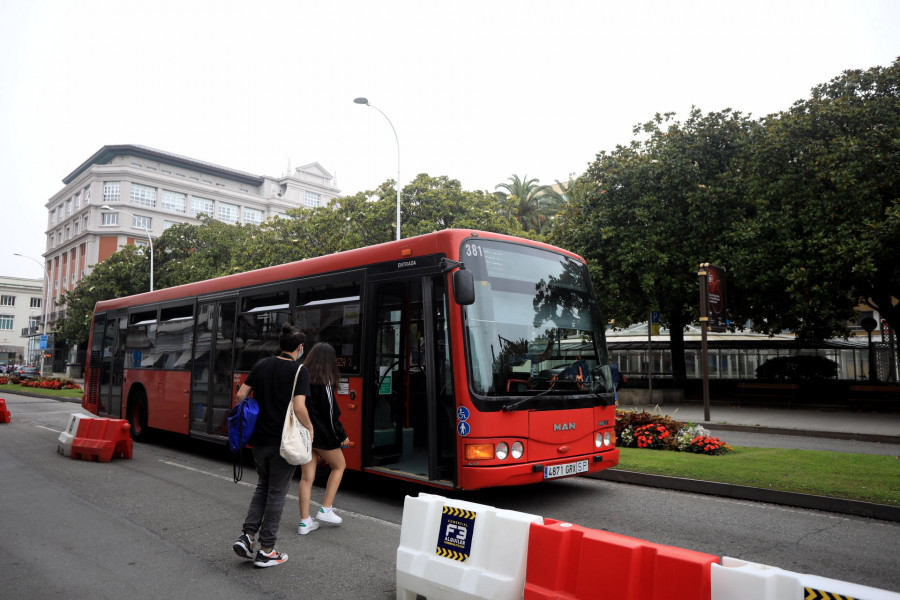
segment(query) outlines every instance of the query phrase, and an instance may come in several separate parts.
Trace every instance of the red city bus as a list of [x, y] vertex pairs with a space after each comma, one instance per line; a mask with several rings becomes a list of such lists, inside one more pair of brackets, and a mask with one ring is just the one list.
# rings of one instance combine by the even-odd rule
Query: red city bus
[[227, 442], [226, 416], [235, 402], [236, 391], [256, 361], [276, 353], [280, 324], [289, 320], [307, 335], [305, 349], [322, 340], [336, 347], [342, 377], [337, 390], [342, 419], [353, 445], [345, 451], [348, 468], [441, 487], [467, 489], [522, 484], [598, 471], [616, 465], [614, 395], [604, 333], [584, 260], [571, 252], [533, 241], [480, 231], [446, 230], [426, 235], [97, 303], [94, 311], [82, 407], [95, 414], [128, 419], [134, 440], [143, 440], [156, 429]]

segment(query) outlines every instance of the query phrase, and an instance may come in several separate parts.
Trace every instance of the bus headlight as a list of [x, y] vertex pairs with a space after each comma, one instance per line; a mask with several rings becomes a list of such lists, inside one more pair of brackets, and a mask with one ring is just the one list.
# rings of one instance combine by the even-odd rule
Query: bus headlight
[[524, 445], [521, 441], [517, 441], [512, 444], [512, 448], [511, 452], [514, 459], [520, 459], [524, 454]]
[[595, 447], [598, 448], [602, 448], [603, 444], [603, 434], [600, 432], [596, 432], [595, 435]]
[[509, 453], [509, 448], [508, 444], [504, 442], [497, 443], [496, 452], [496, 458], [500, 460], [504, 460], [508, 457]]
[[603, 435], [603, 442], [605, 446], [610, 446], [611, 442], [611, 435], [609, 431], [606, 431]]

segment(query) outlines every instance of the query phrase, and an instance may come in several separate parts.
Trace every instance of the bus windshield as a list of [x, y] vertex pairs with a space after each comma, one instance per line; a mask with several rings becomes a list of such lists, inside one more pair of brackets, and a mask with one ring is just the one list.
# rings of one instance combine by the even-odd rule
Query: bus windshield
[[604, 332], [599, 322], [586, 266], [577, 260], [563, 254], [515, 243], [476, 239], [464, 241], [460, 256], [475, 278], [475, 303], [467, 308], [468, 365], [473, 392], [478, 396], [533, 396], [536, 392], [573, 394], [611, 391]]

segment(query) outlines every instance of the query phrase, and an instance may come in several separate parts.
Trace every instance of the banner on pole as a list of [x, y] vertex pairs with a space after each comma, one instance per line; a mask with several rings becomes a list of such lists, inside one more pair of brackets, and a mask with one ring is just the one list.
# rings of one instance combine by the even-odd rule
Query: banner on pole
[[717, 332], [725, 332], [727, 328], [726, 301], [726, 281], [725, 268], [720, 266], [712, 265], [708, 265], [707, 270], [708, 292], [707, 296], [708, 306], [708, 327], [710, 331]]

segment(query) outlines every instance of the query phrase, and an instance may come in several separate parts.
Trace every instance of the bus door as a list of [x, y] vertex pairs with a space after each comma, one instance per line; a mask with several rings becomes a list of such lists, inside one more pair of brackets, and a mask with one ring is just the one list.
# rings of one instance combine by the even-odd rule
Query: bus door
[[190, 408], [191, 434], [198, 436], [210, 435], [227, 436], [227, 415], [232, 406], [232, 380], [236, 308], [236, 299], [224, 299], [198, 302], [192, 359], [191, 403]]
[[363, 458], [365, 468], [445, 485], [453, 485], [456, 479], [455, 408], [447, 333], [446, 275], [430, 275], [406, 279], [385, 281], [370, 284], [370, 317], [367, 322], [370, 350], [368, 354], [374, 361], [368, 368], [365, 432], [366, 451]]
[[101, 328], [96, 323], [94, 332], [95, 338], [93, 345], [98, 348], [98, 353], [100, 357], [99, 374], [99, 396], [96, 414], [113, 418], [121, 418], [123, 374], [124, 362], [122, 338], [125, 319], [108, 316], [102, 328], [102, 340], [99, 345], [95, 337], [101, 333]]

